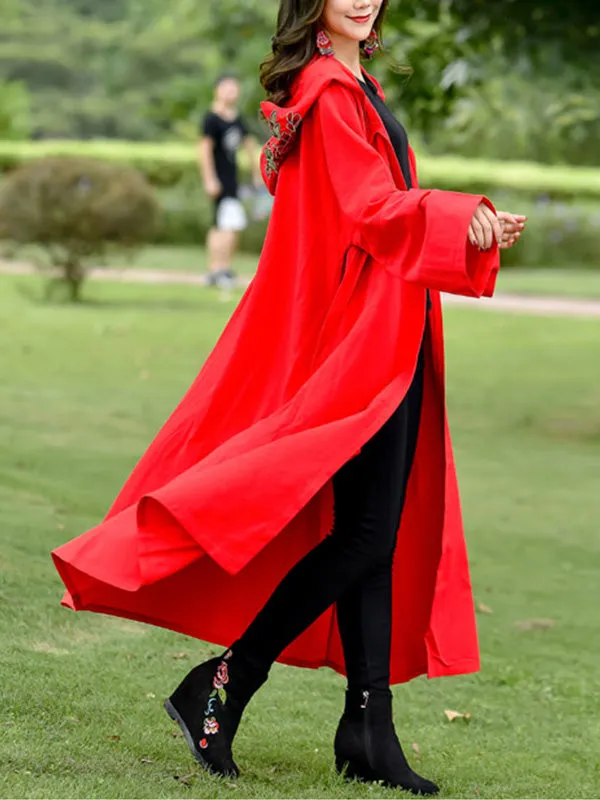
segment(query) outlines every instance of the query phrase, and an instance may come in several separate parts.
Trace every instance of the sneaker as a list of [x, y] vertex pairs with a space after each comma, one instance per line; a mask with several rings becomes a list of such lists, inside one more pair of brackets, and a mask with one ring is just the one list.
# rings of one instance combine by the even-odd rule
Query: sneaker
[[231, 270], [224, 270], [217, 274], [215, 284], [218, 288], [226, 290], [230, 290], [235, 288], [237, 281], [235, 273]]

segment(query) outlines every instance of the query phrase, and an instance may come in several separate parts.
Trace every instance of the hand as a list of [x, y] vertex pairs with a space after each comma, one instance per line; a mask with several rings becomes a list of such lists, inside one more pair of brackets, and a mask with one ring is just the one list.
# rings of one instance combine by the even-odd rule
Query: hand
[[487, 250], [491, 248], [495, 239], [501, 245], [503, 234], [503, 228], [502, 224], [492, 210], [485, 203], [480, 203], [473, 217], [468, 233], [469, 239], [472, 244], [480, 249]]
[[205, 180], [205, 190], [207, 195], [211, 198], [215, 199], [219, 197], [222, 193], [223, 189], [222, 185], [217, 178], [209, 178]]
[[528, 218], [523, 215], [514, 215], [507, 212], [498, 212], [497, 216], [503, 227], [503, 234], [502, 241], [500, 245], [500, 249], [509, 249], [516, 244], [525, 228], [525, 224]]

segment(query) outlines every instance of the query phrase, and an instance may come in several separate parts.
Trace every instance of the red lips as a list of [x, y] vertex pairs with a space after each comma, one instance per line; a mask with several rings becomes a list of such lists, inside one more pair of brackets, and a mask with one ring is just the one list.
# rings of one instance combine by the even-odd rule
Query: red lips
[[359, 24], [364, 24], [370, 20], [371, 16], [371, 14], [369, 14], [364, 16], [358, 17], [349, 17], [350, 19]]

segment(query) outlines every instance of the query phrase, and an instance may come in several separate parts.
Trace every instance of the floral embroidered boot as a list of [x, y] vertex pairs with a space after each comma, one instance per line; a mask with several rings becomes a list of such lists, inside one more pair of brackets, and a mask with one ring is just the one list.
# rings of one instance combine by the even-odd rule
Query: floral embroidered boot
[[394, 728], [392, 716], [392, 696], [390, 690], [347, 690], [345, 711], [339, 724], [335, 739], [336, 770], [350, 779], [373, 782], [380, 781], [387, 787], [403, 789], [417, 795], [433, 795], [439, 792], [438, 785], [421, 777], [411, 769], [406, 759]]
[[238, 777], [239, 771], [232, 757], [232, 744], [244, 709], [253, 694], [266, 679], [267, 675], [258, 675], [250, 669], [245, 671], [243, 663], [229, 650], [223, 656], [212, 659], [194, 668], [165, 703], [165, 708], [170, 717], [177, 722], [195, 759], [209, 772], [229, 777]]

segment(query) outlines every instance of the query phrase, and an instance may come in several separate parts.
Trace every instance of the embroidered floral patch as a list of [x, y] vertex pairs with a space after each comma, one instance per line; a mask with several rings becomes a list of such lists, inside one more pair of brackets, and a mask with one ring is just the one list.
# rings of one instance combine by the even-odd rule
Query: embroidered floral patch
[[228, 652], [217, 668], [213, 681], [213, 689], [209, 696], [204, 713], [203, 730], [205, 737], [200, 740], [199, 745], [201, 749], [206, 749], [209, 745], [209, 741], [206, 737], [218, 734], [220, 729], [220, 724], [216, 717], [219, 707], [219, 702], [222, 706], [226, 701], [226, 694], [223, 687], [229, 683], [229, 679], [228, 666], [225, 659], [231, 656], [231, 652]]
[[278, 120], [277, 111], [273, 111], [267, 119], [267, 123], [271, 134], [271, 138], [265, 147], [263, 151], [265, 158], [265, 169], [267, 177], [278, 172], [284, 158], [294, 141], [297, 132], [302, 122], [302, 117], [297, 112], [288, 112], [282, 120]]
[[220, 727], [218, 722], [215, 717], [207, 717], [204, 721], [204, 725], [203, 730], [206, 735], [213, 735], [218, 733]]
[[224, 687], [229, 681], [227, 664], [223, 662], [218, 666], [217, 672], [213, 681], [213, 687], [218, 690]]

